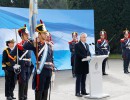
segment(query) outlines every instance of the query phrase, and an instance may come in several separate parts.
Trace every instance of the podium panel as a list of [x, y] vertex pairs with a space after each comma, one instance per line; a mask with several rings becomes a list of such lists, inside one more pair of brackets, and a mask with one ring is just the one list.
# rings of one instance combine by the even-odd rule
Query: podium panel
[[[104, 94], [103, 91], [102, 76], [102, 62], [106, 57], [107, 59], [108, 55], [103, 55], [99, 56], [92, 56], [89, 64], [89, 72], [90, 78], [89, 76], [89, 81], [90, 95], [86, 96], [88, 98], [103, 98], [109, 96], [108, 94]], [[85, 59], [84, 60], [85, 62]], [[87, 59], [86, 60], [87, 62]]]

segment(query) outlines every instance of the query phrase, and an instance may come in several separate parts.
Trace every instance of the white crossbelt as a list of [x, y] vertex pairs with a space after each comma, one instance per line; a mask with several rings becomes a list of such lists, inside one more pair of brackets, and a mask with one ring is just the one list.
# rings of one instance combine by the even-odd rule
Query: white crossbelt
[[127, 44], [126, 42], [126, 46], [128, 44], [130, 40], [128, 39]]
[[30, 61], [32, 60], [29, 58], [30, 59], [24, 58], [22, 60], [31, 62]]
[[[52, 65], [54, 63], [50, 62], [45, 62], [45, 65]], [[40, 63], [40, 62], [41, 61], [37, 62]]]
[[26, 52], [18, 59], [21, 60], [22, 60], [24, 56], [28, 53], [28, 50], [26, 50]]
[[105, 49], [106, 50], [108, 48], [102, 48], [100, 49]]
[[125, 47], [129, 49], [130, 49], [130, 47]]
[[102, 47], [105, 43], [105, 39], [101, 45]]
[[40, 56], [40, 55], [43, 51], [45, 48], [45, 46], [43, 46], [43, 48], [39, 51], [38, 56]]

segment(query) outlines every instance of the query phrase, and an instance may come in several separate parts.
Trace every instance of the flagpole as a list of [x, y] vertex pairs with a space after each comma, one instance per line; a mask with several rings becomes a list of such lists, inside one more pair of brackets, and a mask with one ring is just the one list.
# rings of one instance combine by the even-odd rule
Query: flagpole
[[30, 32], [30, 36], [33, 37], [33, 35], [35, 32], [35, 28], [37, 24], [37, 20], [38, 8], [38, 4], [37, 0], [30, 0], [29, 11], [30, 15], [29, 13], [29, 20]]

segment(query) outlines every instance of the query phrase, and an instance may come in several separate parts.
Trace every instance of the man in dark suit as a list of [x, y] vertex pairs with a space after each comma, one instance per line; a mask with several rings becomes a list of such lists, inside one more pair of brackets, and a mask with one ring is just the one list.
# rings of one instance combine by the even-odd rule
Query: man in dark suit
[[89, 65], [88, 61], [82, 61], [82, 59], [88, 57], [86, 56], [90, 56], [90, 53], [88, 44], [86, 42], [87, 35], [86, 33], [82, 33], [80, 36], [80, 41], [76, 44], [75, 45], [75, 67], [76, 81], [76, 93], [75, 95], [79, 97], [82, 97], [82, 95], [88, 95], [88, 93], [86, 93], [86, 87], [85, 83], [86, 81], [86, 77], [89, 72]]

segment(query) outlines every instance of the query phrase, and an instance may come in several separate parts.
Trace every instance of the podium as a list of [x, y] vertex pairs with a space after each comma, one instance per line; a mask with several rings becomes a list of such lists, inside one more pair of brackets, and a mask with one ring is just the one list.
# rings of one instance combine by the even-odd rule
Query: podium
[[104, 94], [103, 92], [102, 77], [102, 62], [106, 57], [107, 59], [108, 55], [102, 55], [98, 56], [93, 56], [92, 55], [91, 60], [90, 59], [90, 57], [85, 58], [81, 61], [88, 61], [89, 59], [90, 61], [89, 65], [89, 72], [90, 78], [89, 76], [89, 81], [90, 95], [89, 95], [84, 98], [98, 99], [110, 96], [108, 94]]

